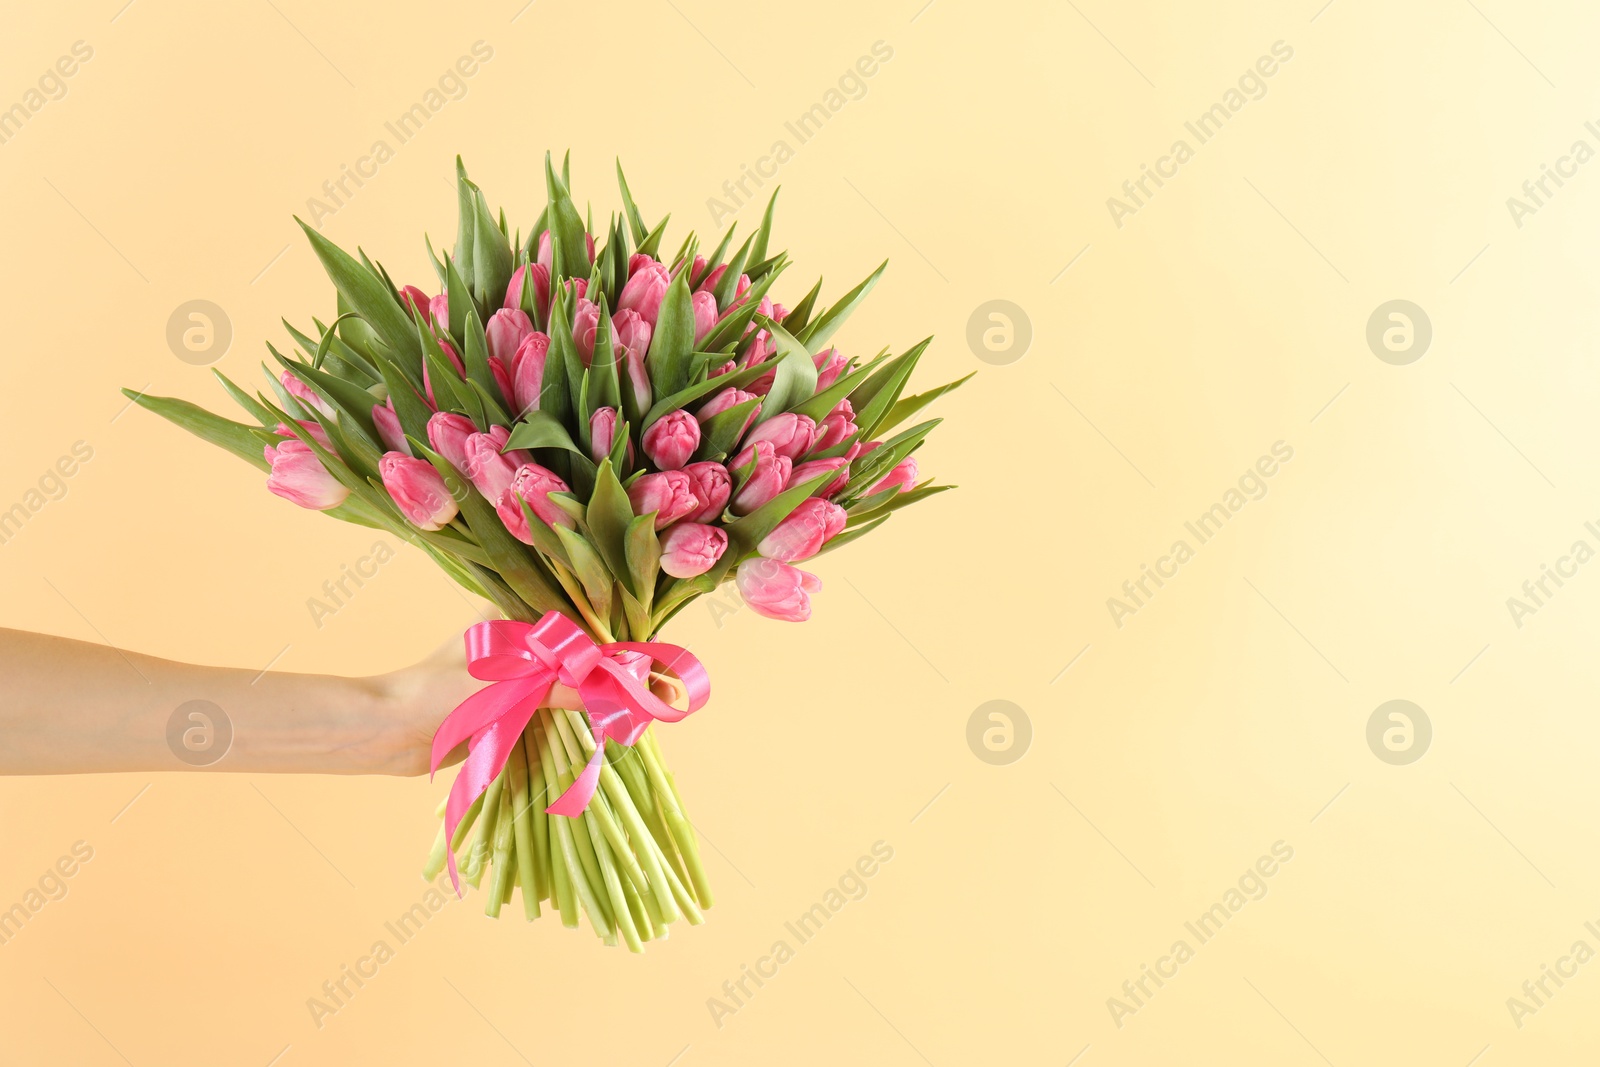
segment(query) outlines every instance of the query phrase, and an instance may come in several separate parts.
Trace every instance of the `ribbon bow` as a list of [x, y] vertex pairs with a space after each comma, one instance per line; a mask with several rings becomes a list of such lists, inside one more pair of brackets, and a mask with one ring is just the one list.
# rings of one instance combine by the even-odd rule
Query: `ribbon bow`
[[[505, 619], [474, 624], [464, 634], [470, 675], [493, 683], [460, 703], [440, 725], [432, 741], [430, 773], [436, 772], [447, 755], [464, 740], [470, 751], [452, 787], [446, 807], [445, 828], [447, 846], [468, 809], [504, 768], [516, 742], [558, 681], [578, 692], [592, 727], [595, 750], [584, 769], [568, 789], [545, 809], [549, 813], [575, 818], [586, 809], [598, 785], [607, 738], [627, 747], [635, 744], [652, 721], [677, 722], [704, 705], [709, 696], [709, 680], [701, 661], [679, 646], [656, 642], [619, 642], [597, 645], [575, 622], [553, 610], [533, 624]], [[688, 707], [679, 710], [651, 693], [646, 684], [653, 663], [679, 677], [688, 695]], [[452, 883], [459, 890], [454, 850], [446, 847]]]

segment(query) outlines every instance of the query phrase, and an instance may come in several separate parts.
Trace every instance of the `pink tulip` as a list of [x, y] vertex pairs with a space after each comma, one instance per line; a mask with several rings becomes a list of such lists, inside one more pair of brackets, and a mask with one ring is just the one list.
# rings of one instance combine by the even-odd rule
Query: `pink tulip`
[[711, 370], [708, 375], [709, 378], [715, 378], [730, 373], [736, 369], [737, 365], [734, 360], [728, 360], [719, 366]]
[[488, 501], [498, 501], [510, 485], [520, 466], [530, 462], [531, 456], [523, 450], [503, 451], [509, 437], [509, 430], [502, 426], [496, 426], [486, 433], [476, 433], [468, 437], [465, 444], [466, 457], [462, 472]]
[[682, 579], [697, 577], [712, 568], [725, 552], [728, 544], [728, 534], [719, 527], [697, 523], [681, 522], [668, 529], [662, 536], [660, 542], [661, 553], [660, 562], [661, 569], [671, 576]]
[[371, 415], [381, 441], [389, 451], [398, 452], [408, 456], [413, 454], [391, 400], [381, 405], [374, 405], [371, 411]]
[[630, 278], [642, 267], [648, 264], [659, 262], [654, 257], [644, 253], [635, 253], [630, 256], [628, 271], [628, 277]]
[[671, 276], [666, 266], [656, 263], [642, 265], [624, 286], [618, 297], [617, 312], [635, 310], [649, 325], [654, 326], [663, 300], [671, 281]]
[[519, 416], [539, 409], [541, 394], [550, 342], [549, 336], [541, 332], [533, 332], [525, 337], [514, 355], [511, 368], [512, 399]]
[[699, 510], [700, 502], [693, 489], [693, 480], [682, 471], [674, 470], [653, 474], [647, 474], [634, 481], [627, 491], [635, 515], [655, 514], [654, 529], [659, 530]]
[[754, 462], [753, 466], [733, 495], [731, 507], [735, 514], [742, 515], [752, 512], [778, 495], [790, 481], [792, 461], [788, 456], [779, 456], [771, 442], [762, 441], [744, 449], [732, 462], [731, 467], [735, 472]]
[[896, 487], [901, 492], [906, 492], [914, 488], [918, 475], [918, 468], [915, 458], [907, 457], [894, 467], [888, 475], [870, 488], [865, 495], [870, 496]]
[[460, 414], [440, 412], [433, 415], [427, 423], [427, 435], [431, 448], [459, 471], [465, 471], [467, 460], [466, 441], [479, 431], [471, 420]]
[[533, 543], [527, 519], [520, 502], [525, 501], [534, 515], [548, 526], [574, 528], [574, 520], [567, 512], [549, 499], [548, 493], [570, 491], [566, 483], [548, 469], [531, 462], [525, 462], [516, 471], [513, 479], [497, 503], [497, 512], [513, 536], [527, 544]]
[[701, 433], [699, 422], [687, 410], [679, 409], [667, 414], [656, 421], [644, 432], [642, 443], [646, 455], [660, 470], [676, 470], [684, 466], [700, 443]]
[[308, 444], [293, 438], [274, 446], [266, 446], [262, 452], [272, 468], [267, 481], [268, 490], [302, 507], [313, 510], [328, 510], [344, 504], [350, 491], [329, 472]]
[[697, 343], [710, 333], [717, 323], [718, 313], [714, 295], [704, 291], [693, 294], [692, 302], [695, 324], [695, 339]]
[[848, 484], [849, 472], [845, 469], [851, 460], [847, 457], [833, 457], [833, 458], [808, 461], [794, 467], [791, 475], [790, 484], [797, 486], [820, 476], [829, 471], [839, 471], [838, 476], [824, 485], [815, 495], [829, 497], [840, 491]]
[[317, 411], [331, 420], [336, 417], [335, 409], [330, 405], [314, 390], [289, 371], [283, 371], [280, 376], [280, 382], [287, 391], [306, 408]]
[[819, 451], [835, 447], [857, 432], [858, 428], [854, 421], [854, 411], [849, 399], [843, 399], [823, 420], [818, 429], [814, 448]]
[[756, 557], [741, 562], [736, 572], [736, 582], [741, 598], [758, 614], [781, 621], [802, 622], [808, 620], [811, 614], [810, 593], [821, 590], [821, 581], [816, 576], [775, 560]]
[[511, 372], [507, 364], [499, 359], [491, 357], [487, 362], [498, 391], [505, 404], [515, 407], [513, 399], [514, 391]]
[[811, 497], [806, 500], [758, 543], [757, 550], [762, 556], [785, 562], [798, 562], [816, 555], [829, 540], [845, 528], [848, 516], [842, 507], [819, 497]]
[[600, 319], [599, 305], [581, 296], [577, 302], [573, 326], [573, 339], [585, 368], [591, 365], [598, 326]]
[[[696, 417], [703, 423], [734, 407], [757, 398], [754, 394], [730, 387], [720, 391], [697, 410]], [[752, 409], [740, 433], [741, 437], [759, 414], [759, 405]]]
[[726, 467], [715, 461], [704, 461], [690, 464], [682, 469], [691, 478], [693, 490], [701, 506], [699, 510], [685, 517], [690, 521], [697, 523], [709, 523], [718, 521], [726, 507], [731, 494], [731, 478]]
[[642, 359], [647, 354], [653, 330], [652, 326], [636, 311], [630, 309], [618, 312], [613, 318], [613, 341], [617, 346]]
[[509, 366], [519, 346], [526, 337], [533, 332], [533, 325], [527, 314], [518, 308], [503, 308], [493, 313], [486, 327], [486, 339], [489, 356]]
[[820, 352], [813, 358], [818, 368], [818, 378], [817, 391], [829, 389], [846, 370], [848, 361], [837, 349], [829, 348]]
[[810, 417], [786, 411], [757, 425], [743, 440], [746, 448], [758, 442], [765, 441], [771, 442], [778, 455], [796, 459], [810, 451], [816, 438], [816, 424]]
[[507, 309], [521, 309], [525, 277], [532, 276], [534, 292], [534, 307], [541, 316], [547, 312], [549, 304], [550, 286], [549, 266], [541, 264], [517, 268], [509, 282], [503, 306]]
[[428, 311], [440, 331], [447, 331], [450, 323], [448, 299], [448, 293], [442, 293], [429, 300]]
[[565, 290], [574, 293], [576, 299], [582, 299], [586, 297], [588, 282], [588, 278], [569, 278], [563, 283]]
[[691, 264], [687, 279], [691, 287], [698, 288], [703, 285], [708, 262], [704, 256], [696, 254]]
[[424, 291], [415, 286], [407, 285], [401, 291], [402, 301], [426, 321], [429, 312], [430, 299]]
[[399, 452], [389, 452], [380, 459], [378, 467], [383, 484], [405, 518], [420, 529], [431, 531], [439, 530], [457, 514], [457, 505], [436, 468], [428, 461], [409, 457]]
[[618, 418], [617, 408], [609, 407], [602, 407], [595, 410], [590, 419], [590, 457], [598, 464], [609, 456], [614, 445]]

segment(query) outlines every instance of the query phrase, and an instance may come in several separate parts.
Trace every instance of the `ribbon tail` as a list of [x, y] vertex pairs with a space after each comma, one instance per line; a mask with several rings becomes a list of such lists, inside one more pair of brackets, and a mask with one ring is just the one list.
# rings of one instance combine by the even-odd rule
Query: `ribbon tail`
[[517, 740], [522, 734], [545, 695], [544, 691], [536, 691], [510, 706], [499, 719], [485, 727], [470, 740], [469, 754], [457, 775], [447, 801], [445, 821], [447, 863], [453, 888], [462, 897], [453, 845], [455, 831], [475, 800], [487, 791], [490, 784], [503, 770]]
[[576, 818], [584, 812], [596, 790], [605, 756], [605, 737], [602, 730], [596, 729], [594, 734], [595, 750], [584, 769], [573, 783], [553, 802], [545, 809], [546, 813]]

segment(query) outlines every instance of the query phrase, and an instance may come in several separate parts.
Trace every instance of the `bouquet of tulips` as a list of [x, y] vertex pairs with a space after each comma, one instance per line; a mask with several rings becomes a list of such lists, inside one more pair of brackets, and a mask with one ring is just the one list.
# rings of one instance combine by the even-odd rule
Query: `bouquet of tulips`
[[547, 903], [573, 928], [583, 913], [599, 937], [637, 951], [681, 916], [697, 924], [712, 900], [691, 825], [650, 723], [676, 721], [706, 700], [705, 670], [684, 650], [654, 641], [664, 624], [693, 600], [731, 579], [752, 610], [778, 620], [805, 621], [819, 580], [793, 565], [880, 527], [897, 509], [949, 487], [919, 483], [915, 453], [938, 420], [898, 428], [958, 381], [913, 396], [902, 393], [928, 342], [858, 362], [829, 344], [884, 271], [883, 266], [828, 307], [819, 304], [821, 281], [789, 308], [769, 296], [789, 260], [768, 250], [773, 207], [737, 249], [730, 230], [707, 252], [692, 233], [669, 258], [660, 252], [667, 219], [648, 227], [618, 166], [621, 208], [598, 236], [572, 202], [566, 163], [559, 174], [546, 156], [547, 207], [524, 237], [494, 213], [458, 161], [459, 227], [453, 254], [429, 253], [438, 274], [438, 295], [395, 283], [365, 252], [353, 257], [301, 223], [337, 292], [336, 316], [306, 333], [285, 322], [301, 354], [271, 352], [270, 391], [251, 395], [219, 372], [221, 384], [251, 419], [235, 423], [184, 401], [126, 391], [133, 400], [268, 472], [266, 488], [298, 505], [405, 538], [505, 617], [468, 630], [469, 670], [491, 684], [446, 717], [434, 744], [435, 768], [463, 740], [470, 745], [424, 873], [433, 879], [446, 867], [485, 891], [492, 916], [519, 891], [529, 920]]

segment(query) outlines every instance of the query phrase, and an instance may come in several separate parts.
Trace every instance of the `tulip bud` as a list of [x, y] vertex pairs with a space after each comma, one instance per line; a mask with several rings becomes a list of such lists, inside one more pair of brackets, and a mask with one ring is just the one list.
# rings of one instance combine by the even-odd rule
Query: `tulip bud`
[[590, 419], [590, 456], [597, 465], [609, 456], [614, 445], [618, 418], [618, 411], [612, 407], [602, 407], [595, 410]]
[[733, 461], [732, 467], [735, 472], [753, 464], [732, 497], [731, 506], [735, 514], [742, 515], [752, 512], [778, 495], [789, 483], [792, 467], [792, 459], [777, 454], [772, 442], [762, 441], [744, 449]]
[[791, 475], [790, 484], [801, 485], [829, 471], [839, 471], [838, 476], [824, 485], [815, 495], [828, 497], [840, 492], [849, 482], [849, 472], [845, 469], [851, 460], [847, 457], [833, 457], [833, 458], [808, 461], [794, 467]]
[[263, 453], [271, 467], [266, 487], [272, 492], [304, 508], [315, 510], [328, 510], [344, 504], [350, 491], [329, 472], [309, 445], [297, 438], [264, 448]]
[[371, 411], [371, 415], [381, 441], [389, 451], [398, 452], [408, 456], [413, 454], [391, 400], [382, 405], [374, 405]]
[[634, 310], [653, 328], [656, 321], [660, 307], [671, 281], [670, 273], [665, 265], [656, 262], [642, 265], [634, 275], [627, 281], [618, 297], [616, 311]]
[[813, 359], [818, 369], [817, 391], [822, 391], [831, 387], [846, 370], [848, 361], [844, 355], [832, 347], [819, 352]]
[[892, 488], [898, 488], [901, 493], [913, 489], [918, 476], [918, 467], [914, 457], [907, 457], [892, 469], [888, 475], [870, 488], [865, 495], [869, 496], [886, 491]]
[[548, 469], [531, 462], [524, 462], [518, 468], [496, 506], [497, 512], [513, 536], [527, 544], [533, 543], [527, 518], [522, 509], [522, 501], [526, 501], [528, 507], [539, 520], [552, 527], [563, 526], [572, 529], [575, 524], [573, 518], [563, 509], [549, 499], [548, 493], [570, 491], [566, 483]]
[[775, 560], [755, 556], [741, 563], [736, 572], [736, 584], [743, 601], [759, 614], [781, 621], [804, 622], [812, 614], [809, 594], [821, 590], [821, 582], [816, 576]]
[[654, 529], [660, 530], [700, 509], [700, 502], [694, 491], [692, 479], [682, 471], [675, 470], [652, 474], [647, 474], [636, 479], [627, 491], [633, 512], [637, 515], [655, 514]]
[[816, 439], [813, 447], [817, 450], [826, 450], [840, 444], [859, 430], [853, 419], [854, 411], [849, 399], [843, 399], [819, 425]]
[[539, 235], [537, 248], [536, 263], [545, 268], [547, 272], [553, 270], [553, 243], [551, 233], [547, 229]]
[[811, 497], [803, 502], [758, 543], [757, 550], [762, 556], [785, 562], [798, 562], [816, 555], [829, 540], [845, 528], [848, 516], [843, 507], [818, 497]]
[[427, 531], [438, 531], [457, 514], [457, 505], [436, 468], [426, 460], [412, 458], [399, 452], [389, 452], [379, 460], [378, 468], [382, 482], [404, 517], [415, 526]]
[[496, 387], [504, 403], [515, 411], [514, 399], [514, 391], [510, 369], [506, 363], [496, 358], [491, 358], [487, 361], [491, 375], [495, 381]]
[[335, 409], [330, 405], [314, 390], [289, 371], [283, 371], [280, 376], [280, 381], [286, 391], [307, 408], [314, 410], [331, 419], [336, 417]]
[[701, 435], [700, 424], [690, 413], [681, 408], [667, 414], [649, 426], [644, 433], [642, 441], [646, 456], [661, 470], [676, 470], [684, 466], [700, 443]]
[[515, 353], [511, 367], [512, 398], [518, 417], [539, 409], [550, 340], [549, 336], [541, 332], [532, 332], [524, 338]]
[[505, 309], [523, 309], [522, 298], [526, 279], [531, 277], [534, 290], [533, 306], [537, 313], [542, 316], [548, 312], [550, 292], [550, 273], [547, 265], [537, 263], [529, 266], [518, 267], [514, 272], [508, 286], [503, 305]]
[[816, 424], [810, 417], [786, 411], [757, 425], [744, 439], [744, 445], [748, 447], [760, 441], [770, 441], [778, 455], [796, 459], [810, 451], [816, 438]]
[[685, 517], [690, 521], [698, 523], [710, 523], [719, 521], [731, 495], [731, 478], [726, 467], [715, 461], [703, 461], [690, 464], [682, 469], [691, 478], [693, 490], [701, 506], [699, 510]]
[[573, 328], [573, 339], [585, 368], [591, 365], [596, 336], [600, 318], [599, 305], [581, 296], [577, 302]]
[[427, 435], [431, 448], [460, 472], [466, 469], [466, 440], [478, 432], [471, 420], [460, 414], [440, 412], [433, 415], [427, 423]]
[[402, 301], [408, 306], [408, 310], [413, 310], [426, 321], [429, 314], [429, 307], [430, 299], [424, 291], [415, 286], [407, 285], [401, 291]]
[[712, 293], [702, 291], [692, 295], [692, 303], [695, 325], [695, 338], [696, 344], [710, 333], [718, 322], [718, 311], [715, 298]]
[[692, 288], [700, 288], [704, 283], [708, 261], [704, 256], [696, 254], [691, 264], [687, 280]]
[[441, 293], [430, 300], [428, 306], [428, 314], [433, 318], [439, 332], [448, 332], [450, 320], [447, 293]]
[[473, 433], [465, 442], [465, 464], [461, 471], [487, 500], [497, 502], [508, 487], [520, 466], [529, 462], [532, 458], [524, 451], [518, 449], [508, 453], [503, 451], [509, 437], [509, 430], [502, 426], [496, 426], [486, 433]]
[[712, 369], [708, 374], [708, 378], [715, 378], [732, 372], [736, 369], [737, 365], [734, 360], [728, 360], [717, 367]]
[[623, 310], [614, 315], [612, 321], [613, 342], [620, 349], [624, 349], [629, 353], [643, 359], [648, 351], [653, 328], [636, 310]]
[[[718, 392], [695, 412], [697, 419], [704, 423], [719, 414], [741, 404], [757, 399], [755, 395], [735, 388], [729, 387]], [[749, 414], [740, 432], [741, 437], [759, 415], [760, 407], [758, 404]]]
[[[458, 379], [463, 379], [465, 375], [464, 365], [453, 347], [448, 341], [440, 340], [438, 344], [445, 358], [455, 371]], [[424, 391], [429, 404], [437, 410], [438, 405], [431, 381], [428, 367], [425, 360], [423, 368]]]
[[715, 526], [681, 521], [664, 532], [660, 541], [660, 568], [671, 576], [682, 579], [696, 577], [711, 569], [723, 555], [728, 545], [728, 536], [724, 530]]
[[630, 256], [628, 271], [628, 277], [630, 278], [642, 267], [648, 264], [659, 262], [653, 256], [643, 253], [635, 253]]
[[519, 308], [502, 308], [492, 315], [486, 327], [486, 341], [490, 358], [499, 360], [509, 366], [522, 341], [533, 332], [533, 324], [527, 315]]

